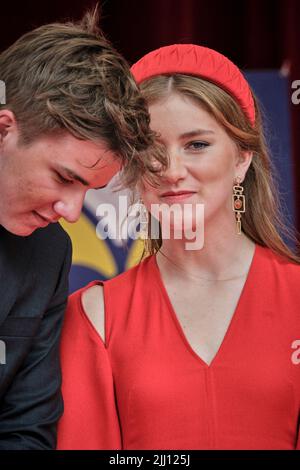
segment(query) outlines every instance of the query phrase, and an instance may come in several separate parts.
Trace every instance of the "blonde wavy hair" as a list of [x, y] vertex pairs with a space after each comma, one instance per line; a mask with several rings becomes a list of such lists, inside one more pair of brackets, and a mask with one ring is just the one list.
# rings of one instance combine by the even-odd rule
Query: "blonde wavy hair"
[[9, 109], [14, 113], [20, 134], [19, 145], [29, 145], [36, 139], [45, 135], [68, 132], [79, 139], [105, 142], [110, 150], [120, 159], [123, 170], [121, 180], [125, 186], [134, 187], [139, 179], [146, 175], [150, 180], [155, 182], [159, 167], [166, 167], [167, 159], [162, 149], [155, 141], [155, 136], [149, 127], [150, 120], [146, 104], [139, 91], [125, 59], [117, 52], [99, 29], [99, 13], [97, 5], [92, 11], [88, 11], [81, 21], [47, 24], [25, 34], [0, 55], [0, 79], [6, 84], [6, 104], [0, 104], [0, 109]]
[[[242, 230], [252, 241], [262, 246], [268, 247], [278, 254], [295, 263], [300, 264], [300, 256], [292, 251], [282, 238], [285, 237], [293, 242], [299, 250], [298, 240], [292, 229], [287, 226], [284, 220], [279, 194], [275, 177], [276, 173], [271, 161], [264, 134], [261, 114], [257, 100], [253, 93], [256, 117], [255, 126], [253, 127], [233, 97], [216, 85], [206, 80], [194, 76], [179, 74], [172, 75], [160, 75], [147, 80], [140, 85], [143, 96], [146, 100], [148, 106], [165, 98], [172, 93], [180, 94], [190, 98], [209, 112], [224, 129], [240, 150], [253, 151], [253, 158], [243, 183], [246, 200], [246, 211], [242, 218]], [[149, 236], [145, 243], [144, 255], [153, 254], [158, 251], [162, 243], [161, 238], [157, 240], [150, 240], [151, 227], [149, 224]]]

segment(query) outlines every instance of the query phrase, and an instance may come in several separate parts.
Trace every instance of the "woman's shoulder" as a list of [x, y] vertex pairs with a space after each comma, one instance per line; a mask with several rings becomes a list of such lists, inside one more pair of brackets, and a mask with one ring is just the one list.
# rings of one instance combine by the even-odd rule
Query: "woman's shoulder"
[[113, 278], [109, 279], [110, 280], [105, 281], [105, 288], [112, 288], [110, 289], [119, 288], [125, 287], [130, 289], [130, 286], [134, 286], [136, 281], [140, 278], [144, 279], [148, 275], [151, 273], [151, 267], [153, 264], [153, 256], [149, 256], [141, 261], [136, 265], [126, 270]]
[[273, 266], [280, 270], [284, 272], [288, 272], [297, 276], [300, 276], [300, 263], [298, 263], [289, 258], [288, 256], [280, 253], [266, 246], [256, 245], [261, 254], [262, 258], [268, 259]]
[[105, 309], [104, 304], [103, 285], [99, 283], [94, 283], [82, 292], [81, 301], [82, 308], [95, 329], [101, 338], [105, 339], [104, 326], [104, 321]]
[[112, 307], [116, 304], [119, 306], [120, 300], [124, 306], [127, 298], [130, 299], [132, 292], [135, 288], [137, 282], [140, 277], [143, 284], [145, 274], [151, 261], [150, 257], [145, 259], [137, 265], [111, 279], [103, 281], [95, 280], [75, 292], [69, 297], [68, 310], [76, 310], [87, 317], [100, 336], [104, 339], [104, 327], [105, 305]]
[[106, 281], [98, 280], [93, 280], [84, 286], [76, 290], [70, 294], [68, 298], [67, 311], [71, 309], [72, 310], [80, 310], [81, 306], [81, 300], [83, 296], [87, 293], [96, 291], [95, 290], [95, 289], [100, 290], [103, 288], [103, 282], [105, 282]]
[[275, 251], [270, 248], [257, 245], [257, 249], [259, 252], [259, 271], [264, 278], [266, 283], [270, 281], [273, 286], [280, 286], [280, 289], [289, 292], [293, 295], [300, 296], [300, 264], [294, 262], [286, 256]]

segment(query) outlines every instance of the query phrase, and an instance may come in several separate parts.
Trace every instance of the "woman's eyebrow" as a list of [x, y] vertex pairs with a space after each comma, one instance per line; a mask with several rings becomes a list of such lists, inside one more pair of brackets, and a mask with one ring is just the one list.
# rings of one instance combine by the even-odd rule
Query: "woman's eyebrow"
[[186, 138], [190, 138], [203, 135], [210, 134], [214, 134], [214, 131], [210, 130], [202, 129], [197, 129], [195, 130], [191, 130], [193, 131], [186, 132], [180, 135], [181, 140], [182, 139]]
[[[201, 129], [194, 129], [196, 130], [189, 131], [184, 133], [179, 136], [179, 139], [182, 139], [198, 137], [204, 135], [211, 135], [215, 134], [215, 132], [211, 130]], [[163, 143], [163, 139], [161, 136], [161, 134], [158, 134], [156, 138], [157, 141]]]

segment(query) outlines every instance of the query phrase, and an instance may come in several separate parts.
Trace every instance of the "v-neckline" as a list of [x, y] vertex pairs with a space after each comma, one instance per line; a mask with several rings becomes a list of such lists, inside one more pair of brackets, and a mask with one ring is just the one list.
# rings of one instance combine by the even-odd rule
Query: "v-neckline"
[[209, 364], [193, 349], [186, 335], [174, 309], [168, 293], [163, 281], [159, 267], [157, 262], [156, 255], [153, 256], [153, 262], [154, 268], [157, 273], [155, 277], [171, 316], [180, 335], [187, 348], [198, 361], [203, 366], [208, 369], [211, 369], [222, 354], [222, 352], [232, 333], [233, 328], [238, 318], [242, 303], [247, 291], [251, 288], [251, 284], [253, 280], [259, 249], [259, 245], [255, 244], [254, 251], [245, 282], [242, 289], [233, 314], [230, 321], [227, 329], [225, 333], [218, 349]]

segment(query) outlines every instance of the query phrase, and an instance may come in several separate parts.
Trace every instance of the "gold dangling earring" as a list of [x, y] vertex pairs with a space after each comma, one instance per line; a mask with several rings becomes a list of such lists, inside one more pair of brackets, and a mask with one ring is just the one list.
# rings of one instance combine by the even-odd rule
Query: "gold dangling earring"
[[242, 194], [244, 189], [241, 185], [241, 178], [236, 176], [233, 187], [232, 202], [232, 206], [233, 210], [235, 213], [236, 220], [237, 234], [241, 234], [242, 233], [241, 228], [241, 214], [246, 212], [245, 211], [245, 195]]

